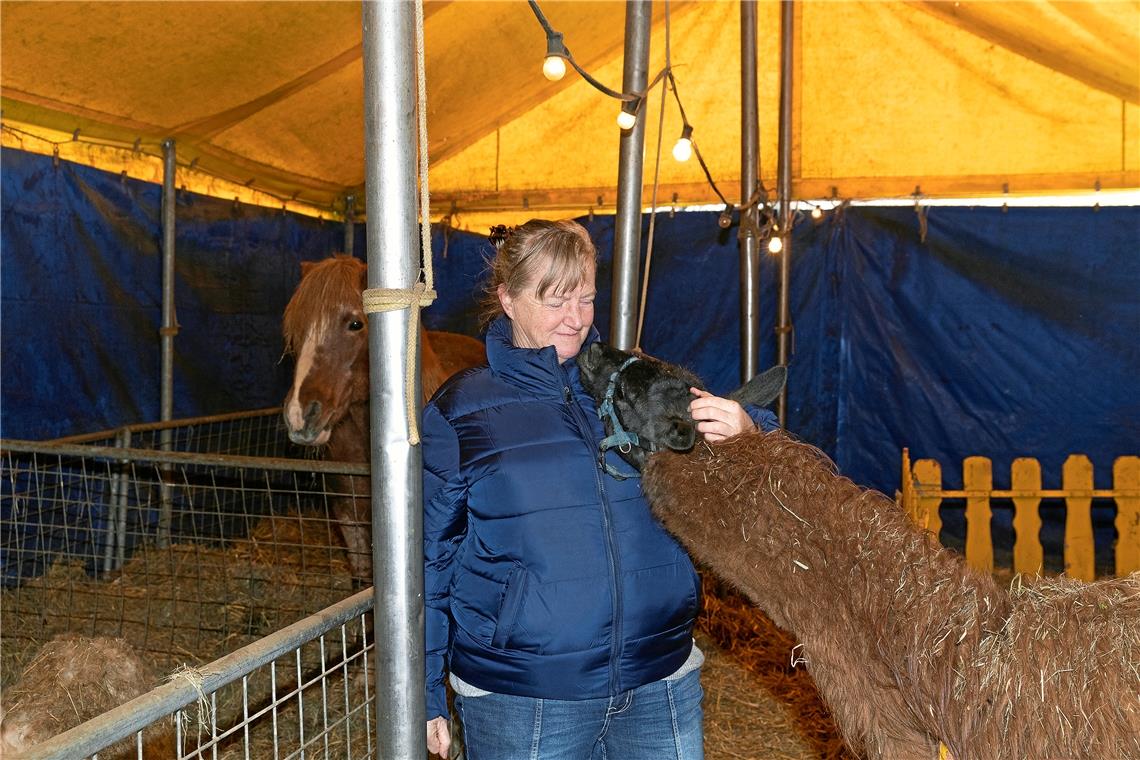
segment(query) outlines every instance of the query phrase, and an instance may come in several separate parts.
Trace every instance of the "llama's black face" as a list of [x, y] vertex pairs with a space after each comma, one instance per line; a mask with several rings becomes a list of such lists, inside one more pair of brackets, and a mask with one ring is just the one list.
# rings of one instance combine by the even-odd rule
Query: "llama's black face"
[[[628, 431], [636, 434], [643, 444], [652, 444], [658, 449], [668, 448], [677, 451], [688, 451], [696, 442], [698, 434], [688, 406], [693, 398], [689, 388], [704, 389], [704, 385], [694, 374], [683, 368], [643, 354], [635, 354], [639, 358], [618, 372], [613, 391], [613, 406], [621, 425]], [[579, 353], [577, 360], [583, 385], [601, 408], [611, 378], [634, 354], [599, 343], [594, 343]], [[783, 387], [786, 376], [785, 367], [774, 367], [727, 396], [738, 401], [762, 406], [773, 400]], [[651, 451], [646, 447], [618, 451], [625, 460], [640, 470]], [[605, 418], [607, 435], [613, 434], [612, 420]]]
[[[696, 441], [697, 431], [688, 407], [692, 397], [690, 387], [705, 387], [696, 376], [681, 367], [639, 354], [639, 359], [620, 372], [615, 382], [613, 397], [614, 410], [625, 429], [636, 434], [646, 448], [634, 447], [627, 451], [619, 449], [620, 456], [640, 470], [648, 455], [647, 444], [679, 451], [690, 450]], [[580, 353], [577, 360], [584, 386], [600, 405], [605, 397], [611, 377], [632, 354], [596, 342]], [[608, 435], [613, 433], [612, 422], [607, 418], [605, 422]]]

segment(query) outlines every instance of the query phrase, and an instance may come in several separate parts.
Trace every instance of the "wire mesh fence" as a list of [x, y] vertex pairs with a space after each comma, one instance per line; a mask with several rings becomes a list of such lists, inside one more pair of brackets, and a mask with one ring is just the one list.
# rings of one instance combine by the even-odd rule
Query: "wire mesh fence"
[[[207, 662], [351, 595], [354, 583], [343, 541], [343, 530], [334, 517], [338, 500], [361, 502], [361, 514], [368, 515], [367, 465], [232, 453], [287, 451], [276, 413], [271, 411], [133, 428], [53, 442], [0, 441], [0, 616], [0, 664], [5, 682], [21, 670], [41, 644], [59, 634], [123, 637], [163, 668]], [[161, 446], [165, 437], [169, 451], [135, 446]]]
[[312, 458], [308, 453], [312, 450], [292, 444], [286, 434], [279, 407], [161, 422], [130, 425], [112, 429], [54, 439], [52, 443], [118, 446], [139, 449], [298, 459]]
[[375, 648], [368, 625], [373, 598], [369, 588], [202, 667], [175, 671], [164, 683], [126, 703], [38, 744], [19, 757], [29, 760], [59, 760], [86, 757], [118, 760], [155, 758], [242, 760], [309, 758], [344, 758], [348, 760], [374, 757], [373, 728], [375, 696], [372, 689]]

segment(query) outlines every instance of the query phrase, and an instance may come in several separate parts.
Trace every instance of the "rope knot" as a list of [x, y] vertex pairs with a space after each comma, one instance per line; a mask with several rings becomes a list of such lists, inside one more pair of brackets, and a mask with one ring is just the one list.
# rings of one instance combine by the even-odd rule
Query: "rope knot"
[[405, 394], [409, 444], [414, 446], [420, 442], [416, 412], [415, 377], [411, 370], [415, 364], [420, 309], [430, 305], [436, 300], [437, 292], [421, 280], [409, 289], [371, 288], [363, 292], [364, 313], [368, 314], [406, 309], [410, 309], [405, 356]]

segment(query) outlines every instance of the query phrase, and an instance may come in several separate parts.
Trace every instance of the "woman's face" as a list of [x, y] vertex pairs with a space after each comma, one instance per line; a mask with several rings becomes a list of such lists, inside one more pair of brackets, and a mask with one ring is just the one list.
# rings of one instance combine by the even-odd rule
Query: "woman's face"
[[555, 295], [549, 292], [540, 299], [535, 290], [535, 283], [527, 283], [520, 294], [511, 297], [504, 286], [500, 286], [498, 294], [504, 310], [513, 323], [513, 341], [516, 346], [526, 348], [556, 347], [559, 363], [573, 358], [578, 354], [593, 322], [596, 289], [594, 285], [595, 268], [592, 263], [585, 272], [584, 283], [570, 292]]

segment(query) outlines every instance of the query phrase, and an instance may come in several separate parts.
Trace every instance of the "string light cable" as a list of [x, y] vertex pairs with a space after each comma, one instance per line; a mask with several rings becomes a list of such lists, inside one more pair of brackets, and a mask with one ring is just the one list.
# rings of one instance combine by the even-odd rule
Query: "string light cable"
[[[633, 128], [650, 91], [659, 83], [672, 92], [682, 121], [681, 135], [673, 147], [673, 157], [682, 163], [695, 155], [707, 183], [723, 206], [718, 218], [718, 225], [725, 230], [732, 225], [732, 211], [735, 207], [719, 189], [694, 137], [694, 127], [687, 117], [679, 92], [671, 61], [671, 18], [669, 1], [665, 2], [665, 65], [643, 91], [631, 93], [620, 92], [604, 85], [579, 65], [566, 45], [564, 35], [552, 27], [536, 0], [528, 0], [528, 4], [546, 36], [546, 54], [543, 64], [543, 74], [552, 81], [559, 81], [566, 73], [566, 61], [592, 86], [600, 92], [621, 102], [622, 106], [618, 116], [618, 124], [624, 130]], [[740, 207], [742, 234], [746, 234], [744, 227], [763, 238], [777, 228], [767, 192], [761, 179], [758, 191], [749, 202]], [[763, 224], [755, 224], [745, 218], [753, 205], [762, 209]], [[654, 201], [651, 208], [656, 208], [656, 181], [655, 177]], [[659, 150], [661, 137], [659, 133]]]
[[643, 91], [631, 93], [620, 92], [605, 85], [580, 66], [564, 42], [564, 35], [552, 27], [539, 7], [537, 0], [527, 0], [537, 20], [545, 31], [547, 42], [547, 51], [543, 65], [544, 76], [552, 81], [561, 80], [565, 73], [565, 65], [567, 61], [583, 79], [600, 92], [623, 103], [618, 118], [618, 125], [625, 130], [632, 129], [635, 125], [638, 114], [647, 95], [665, 76], [668, 71], [667, 67], [662, 69], [647, 86]]
[[[653, 184], [651, 197], [650, 216], [646, 248], [646, 256], [642, 276], [642, 282], [634, 347], [640, 350], [648, 292], [648, 286], [655, 236], [655, 224], [656, 220], [662, 146], [664, 117], [667, 95], [663, 86], [660, 102]], [[671, 69], [670, 46], [670, 9], [669, 0], [665, 1], [665, 30], [666, 38], [665, 53], [666, 57], [665, 70]], [[675, 146], [673, 155], [677, 155]]]

